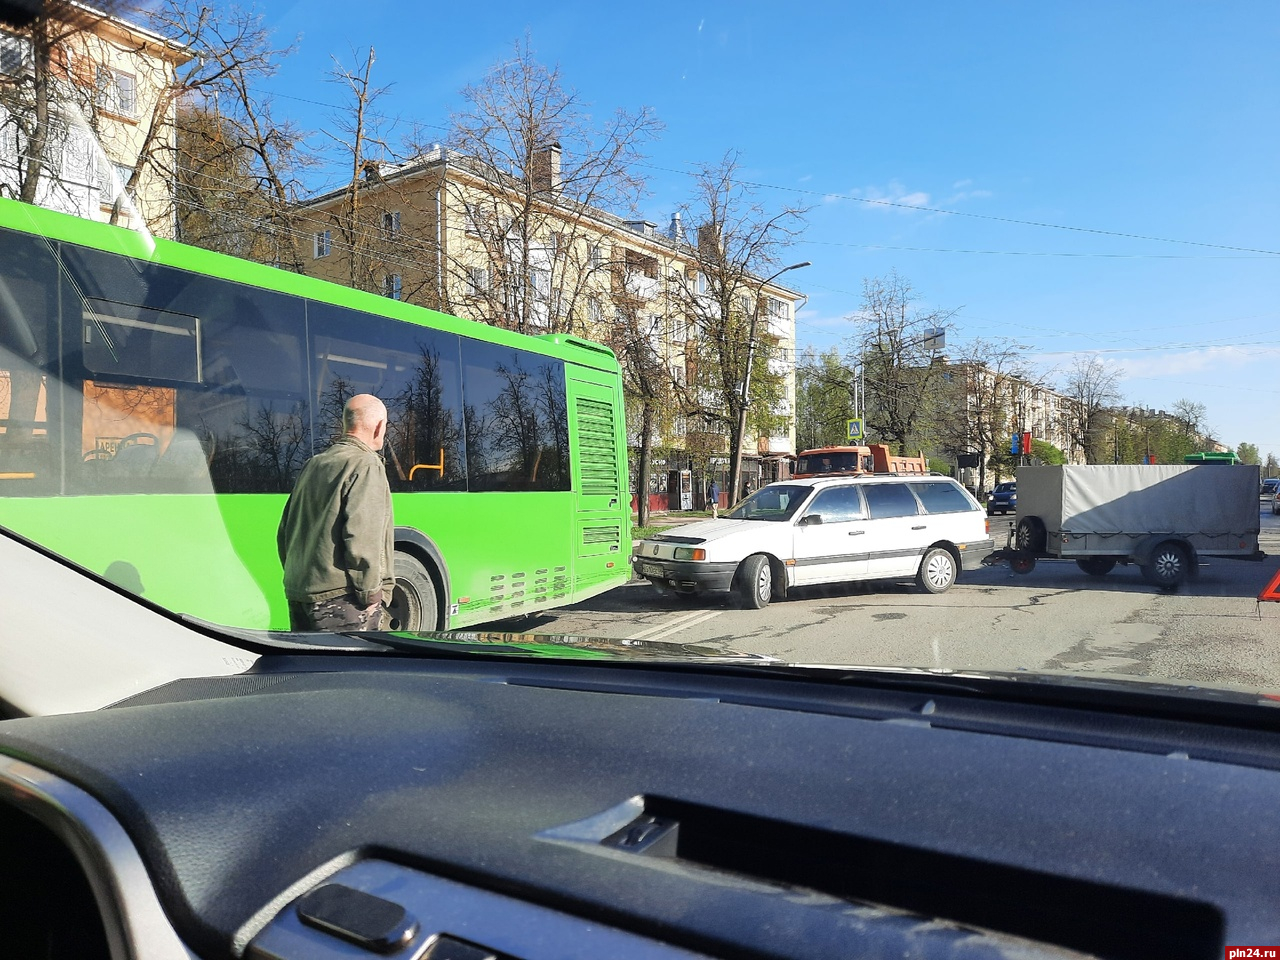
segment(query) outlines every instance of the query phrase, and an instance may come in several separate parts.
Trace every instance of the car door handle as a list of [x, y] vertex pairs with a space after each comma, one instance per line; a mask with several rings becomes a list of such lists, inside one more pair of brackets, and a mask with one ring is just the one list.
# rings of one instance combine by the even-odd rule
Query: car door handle
[[865, 530], [852, 530], [848, 532], [848, 536], [854, 536], [863, 535], [865, 532]]
[[911, 528], [914, 531], [922, 530], [926, 529], [926, 525], [918, 525]]

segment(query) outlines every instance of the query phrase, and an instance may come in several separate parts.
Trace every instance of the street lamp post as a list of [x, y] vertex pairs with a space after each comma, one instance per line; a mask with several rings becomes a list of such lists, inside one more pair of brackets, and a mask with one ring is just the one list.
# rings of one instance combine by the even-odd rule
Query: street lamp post
[[786, 272], [811, 265], [810, 261], [803, 261], [783, 268], [762, 281], [758, 284], [749, 329], [749, 337], [745, 371], [742, 380], [734, 446], [735, 451], [730, 473], [731, 487], [729, 499], [732, 504], [741, 493], [741, 477], [742, 449], [745, 438], [747, 409], [752, 366], [757, 345], [757, 326], [760, 300], [764, 287]]

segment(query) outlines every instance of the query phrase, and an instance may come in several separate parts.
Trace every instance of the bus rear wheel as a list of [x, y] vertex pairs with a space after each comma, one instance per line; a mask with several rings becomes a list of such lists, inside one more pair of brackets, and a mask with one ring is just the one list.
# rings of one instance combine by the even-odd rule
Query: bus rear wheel
[[411, 555], [397, 551], [394, 556], [395, 584], [390, 602], [386, 606], [385, 629], [399, 631], [435, 630], [440, 628], [439, 613], [435, 584], [431, 573], [423, 563]]

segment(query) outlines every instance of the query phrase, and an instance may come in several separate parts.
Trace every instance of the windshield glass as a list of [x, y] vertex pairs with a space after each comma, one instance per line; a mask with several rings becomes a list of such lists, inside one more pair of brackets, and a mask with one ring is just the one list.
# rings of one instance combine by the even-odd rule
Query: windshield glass
[[797, 457], [794, 473], [798, 475], [806, 475], [841, 472], [855, 471], [863, 468], [862, 456], [855, 452], [845, 452], [832, 451]]
[[778, 484], [765, 487], [749, 496], [725, 515], [728, 519], [774, 521], [785, 521], [792, 517], [812, 492], [811, 486]]
[[[0, 28], [0, 525], [162, 609], [237, 632], [522, 631], [554, 637], [659, 638], [808, 663], [1109, 676], [1279, 692], [1280, 547], [1280, 436], [1274, 415], [1280, 217], [1277, 4], [1178, 5], [1155, 17], [1139, 6], [820, 5], [802, 16], [717, 0], [697, 10], [597, 8], [587, 17], [501, 1], [484, 14], [390, 1], [352, 15], [337, 3], [152, 1], [102, 10], [61, 5], [29, 26]], [[857, 505], [800, 523], [809, 475], [857, 469]]]

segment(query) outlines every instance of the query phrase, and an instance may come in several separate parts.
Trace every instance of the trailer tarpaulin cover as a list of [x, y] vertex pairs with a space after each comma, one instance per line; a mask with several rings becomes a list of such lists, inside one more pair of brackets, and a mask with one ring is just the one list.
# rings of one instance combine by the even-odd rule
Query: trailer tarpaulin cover
[[[1259, 471], [1256, 466], [1200, 465], [1094, 465], [1027, 468], [1019, 470], [1019, 512], [1038, 515], [1048, 530], [1074, 534], [1165, 533], [1187, 536], [1257, 535], [1259, 524], [1257, 495]], [[1033, 493], [1034, 503], [1028, 503], [1026, 493]], [[1058, 478], [1048, 474], [1061, 471]]]

